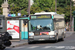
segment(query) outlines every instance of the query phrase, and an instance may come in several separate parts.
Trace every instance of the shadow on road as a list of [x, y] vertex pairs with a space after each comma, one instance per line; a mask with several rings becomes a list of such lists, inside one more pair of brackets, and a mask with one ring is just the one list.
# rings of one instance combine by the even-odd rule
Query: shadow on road
[[32, 44], [45, 44], [52, 43], [50, 44], [54, 43], [52, 44], [62, 42], [64, 41], [58, 40], [58, 42], [52, 41], [39, 41], [31, 43]]

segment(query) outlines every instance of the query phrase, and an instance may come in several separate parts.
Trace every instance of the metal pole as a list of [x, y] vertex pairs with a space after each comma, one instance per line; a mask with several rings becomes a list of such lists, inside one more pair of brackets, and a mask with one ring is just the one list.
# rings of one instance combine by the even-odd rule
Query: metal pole
[[57, 0], [55, 0], [55, 12], [57, 12]]
[[28, 0], [28, 14], [30, 17], [30, 0]]
[[70, 0], [70, 32], [72, 29], [72, 1]]

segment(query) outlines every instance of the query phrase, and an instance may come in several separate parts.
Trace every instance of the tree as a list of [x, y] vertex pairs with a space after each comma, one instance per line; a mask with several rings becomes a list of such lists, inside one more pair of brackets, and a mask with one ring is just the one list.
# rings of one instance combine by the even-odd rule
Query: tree
[[[31, 12], [33, 14], [33, 13], [36, 13], [38, 8], [40, 9], [38, 10], [39, 13], [40, 11], [50, 12], [50, 11], [55, 11], [55, 0], [34, 0], [34, 4], [32, 5], [32, 7], [31, 7]], [[34, 7], [34, 9], [33, 8]], [[35, 8], [36, 8], [36, 9]], [[33, 10], [32, 9], [33, 9]], [[34, 9], [35, 9], [35, 10]]]
[[0, 0], [0, 8], [1, 6], [4, 1], [5, 0]]
[[2, 14], [2, 10], [1, 6], [4, 0], [0, 0], [0, 14]]
[[[70, 21], [70, 0], [57, 0], [57, 13], [60, 14], [65, 14], [65, 20], [66, 22]], [[72, 1], [72, 5], [73, 7], [73, 3]]]
[[[21, 15], [26, 15], [22, 12], [24, 11], [27, 12], [28, 4], [28, 0], [8, 0], [9, 5], [10, 3], [10, 8], [9, 8], [11, 12], [9, 13], [16, 13], [17, 14], [19, 12], [23, 14]], [[27, 14], [27, 13], [26, 12], [26, 14]]]
[[57, 7], [67, 7], [65, 6], [70, 5], [70, 0], [57, 0]]
[[0, 14], [2, 14], [2, 8], [0, 6]]
[[37, 12], [41, 12], [42, 10], [41, 11], [40, 7], [31, 7], [30, 12], [32, 14], [36, 13]]

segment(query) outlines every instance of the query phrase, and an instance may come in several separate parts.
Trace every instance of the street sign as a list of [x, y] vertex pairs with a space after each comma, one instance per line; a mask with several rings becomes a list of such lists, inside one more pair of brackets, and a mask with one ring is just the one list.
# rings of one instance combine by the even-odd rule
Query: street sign
[[16, 17], [16, 14], [13, 14], [13, 17]]
[[21, 13], [18, 13], [18, 16], [21, 16]]
[[8, 14], [8, 17], [16, 17], [16, 14]]
[[11, 14], [8, 14], [8, 17], [11, 17]]

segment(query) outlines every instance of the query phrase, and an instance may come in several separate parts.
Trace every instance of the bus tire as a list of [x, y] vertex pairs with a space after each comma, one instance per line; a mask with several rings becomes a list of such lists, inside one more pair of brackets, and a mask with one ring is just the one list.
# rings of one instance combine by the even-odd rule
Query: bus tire
[[55, 42], [58, 42], [58, 35], [56, 35], [55, 40]]
[[65, 35], [63, 33], [62, 36], [61, 41], [65, 41], [64, 40]]
[[30, 41], [28, 41], [28, 44], [32, 44], [32, 42]]

